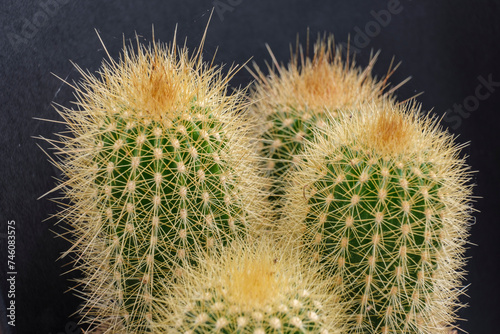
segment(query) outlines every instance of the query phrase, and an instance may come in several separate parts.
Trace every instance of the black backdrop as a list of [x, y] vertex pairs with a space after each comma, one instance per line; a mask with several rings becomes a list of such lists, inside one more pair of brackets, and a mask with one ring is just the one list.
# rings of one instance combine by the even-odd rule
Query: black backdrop
[[[464, 150], [473, 169], [479, 171], [474, 178], [478, 213], [474, 214], [478, 223], [473, 225], [468, 265], [468, 298], [462, 298], [471, 306], [460, 311], [460, 316], [469, 321], [459, 321], [459, 327], [473, 334], [498, 333], [496, 322], [500, 315], [499, 260], [500, 253], [498, 209], [500, 147], [498, 139], [500, 88], [499, 53], [500, 33], [500, 2], [491, 0], [458, 1], [364, 0], [353, 1], [327, 0], [318, 1], [292, 0], [205, 0], [94, 1], [72, 0], [2, 0], [0, 4], [0, 212], [0, 276], [1, 280], [0, 333], [75, 333], [77, 318], [71, 315], [80, 301], [71, 293], [65, 293], [74, 274], [60, 275], [69, 268], [67, 259], [56, 261], [60, 253], [69, 247], [65, 240], [53, 238], [53, 220], [43, 221], [57, 209], [48, 199], [36, 199], [52, 188], [57, 173], [37, 145], [48, 146], [32, 136], [55, 138], [53, 134], [63, 129], [60, 124], [37, 121], [33, 117], [60, 120], [50, 102], [71, 106], [72, 89], [53, 76], [51, 72], [69, 81], [78, 80], [79, 76], [69, 59], [92, 72], [97, 70], [105, 53], [94, 30], [98, 30], [111, 55], [118, 58], [123, 38], [132, 38], [136, 32], [149, 42], [153, 24], [156, 39], [171, 41], [177, 23], [180, 41], [188, 36], [187, 44], [191, 49], [198, 45], [212, 8], [216, 7], [208, 32], [204, 55], [209, 60], [218, 48], [215, 63], [242, 64], [251, 57], [262, 66], [269, 57], [264, 44], [268, 42], [280, 62], [289, 60], [289, 43], [295, 42], [297, 32], [304, 42], [308, 26], [314, 38], [318, 32], [333, 32], [338, 43], [346, 43], [349, 35], [359, 64], [366, 65], [371, 50], [383, 50], [374, 72], [379, 76], [384, 74], [393, 56], [403, 63], [391, 81], [396, 83], [412, 75], [412, 80], [399, 90], [398, 97], [403, 100], [423, 91], [419, 98], [425, 109], [441, 115], [448, 113], [442, 123], [464, 143], [471, 142]], [[6, 327], [5, 306], [7, 299], [7, 225], [13, 219], [16, 223], [16, 327]], [[235, 87], [249, 84], [253, 78], [243, 69], [230, 84]]]

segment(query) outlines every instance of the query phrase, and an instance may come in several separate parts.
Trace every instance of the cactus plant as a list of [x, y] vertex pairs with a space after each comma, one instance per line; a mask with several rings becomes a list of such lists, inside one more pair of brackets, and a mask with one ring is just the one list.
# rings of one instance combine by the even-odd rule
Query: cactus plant
[[383, 106], [369, 104], [331, 122], [308, 146], [298, 164], [298, 170], [292, 174], [290, 186], [287, 191], [282, 228], [288, 231], [293, 227], [311, 259], [321, 264], [322, 270], [341, 290], [341, 300], [355, 300], [349, 312], [351, 316], [349, 333], [405, 333], [426, 334], [447, 333], [450, 324], [455, 321], [463, 274], [464, 251], [471, 208], [470, 170], [459, 155], [461, 146], [454, 143], [454, 138], [440, 129], [437, 120], [419, 115], [420, 109], [416, 102], [397, 105], [388, 102]]
[[183, 282], [177, 286], [180, 292], [176, 292], [170, 302], [175, 315], [162, 316], [166, 320], [157, 327], [158, 333], [170, 330], [174, 333], [238, 333], [242, 334], [269, 333], [314, 333], [329, 334], [341, 333], [345, 323], [342, 305], [336, 301], [336, 294], [327, 294], [326, 281], [320, 279], [311, 268], [305, 267], [299, 253], [286, 252], [277, 245], [261, 240], [236, 243], [224, 251], [220, 257], [207, 259], [200, 268], [183, 277]]
[[86, 301], [81, 310], [84, 319], [95, 327], [103, 325], [111, 332], [142, 333], [150, 330], [150, 323], [157, 317], [152, 311], [162, 289], [172, 283], [188, 267], [197, 264], [197, 256], [219, 245], [225, 245], [236, 236], [249, 232], [248, 218], [262, 215], [265, 210], [264, 179], [258, 175], [256, 156], [249, 147], [244, 123], [237, 115], [242, 107], [242, 92], [227, 95], [227, 83], [237, 69], [233, 68], [224, 76], [219, 68], [203, 63], [201, 53], [203, 41], [198, 52], [190, 56], [186, 47], [178, 48], [175, 39], [171, 45], [152, 44], [126, 47], [119, 61], [111, 59], [103, 64], [97, 77], [78, 68], [84, 80], [75, 86], [78, 109], [60, 108], [59, 112], [72, 135], [60, 134], [60, 141], [51, 141], [63, 158], [55, 163], [65, 176], [58, 188], [69, 203], [57, 216], [71, 224], [74, 245], [67, 253], [74, 251], [84, 276], [79, 282], [83, 287], [80, 291]]
[[370, 74], [377, 59], [378, 53], [370, 59], [369, 65], [363, 70], [355, 66], [354, 58], [348, 57], [343, 61], [341, 48], [335, 46], [333, 36], [317, 38], [312, 57], [304, 56], [302, 48], [297, 43], [297, 49], [287, 67], [278, 64], [270, 50], [277, 72], [268, 66], [269, 75], [264, 74], [257, 65], [252, 73], [256, 80], [252, 93], [253, 104], [250, 108], [250, 113], [260, 127], [256, 131], [260, 141], [260, 153], [266, 160], [266, 172], [273, 182], [271, 199], [278, 200], [283, 194], [283, 175], [293, 166], [302, 150], [304, 141], [313, 139], [316, 127], [323, 128], [328, 120], [325, 114], [338, 115], [338, 110], [345, 108], [352, 108], [368, 101], [391, 98], [392, 92], [405, 82], [390, 90], [385, 91], [388, 85], [388, 79], [395, 69], [390, 68], [386, 76], [379, 81]]

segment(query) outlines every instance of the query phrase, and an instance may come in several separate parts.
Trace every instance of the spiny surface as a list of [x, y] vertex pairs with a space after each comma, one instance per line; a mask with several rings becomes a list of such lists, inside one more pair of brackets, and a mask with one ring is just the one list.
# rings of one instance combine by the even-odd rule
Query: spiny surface
[[334, 122], [306, 150], [287, 194], [287, 204], [284, 209], [284, 218], [296, 223], [289, 224], [284, 219], [281, 228], [288, 230], [295, 228], [303, 245], [314, 262], [320, 262], [322, 269], [342, 291], [342, 299], [356, 301], [350, 310], [351, 318], [350, 333], [413, 333], [424, 334], [447, 333], [449, 326], [454, 320], [461, 288], [464, 247], [470, 215], [470, 189], [468, 168], [458, 156], [459, 147], [454, 144], [451, 137], [439, 129], [435, 121], [418, 116], [418, 108], [411, 104], [400, 107], [389, 104], [380, 109], [375, 105], [368, 105], [372, 112], [362, 111], [352, 118]]
[[170, 319], [170, 329], [176, 333], [253, 333], [341, 333], [343, 326], [343, 310], [340, 304], [335, 303], [335, 294], [326, 295], [326, 282], [319, 279], [314, 272], [307, 269], [298, 255], [285, 252], [275, 246], [260, 240], [237, 244], [232, 248], [228, 248], [220, 258], [209, 261], [199, 271], [191, 273], [179, 288], [180, 290], [171, 301], [175, 316]]
[[70, 204], [57, 215], [71, 225], [74, 245], [68, 252], [75, 251], [78, 263], [85, 276], [80, 282], [83, 287], [80, 292], [86, 301], [81, 310], [84, 320], [96, 327], [101, 325], [113, 332], [142, 333], [150, 330], [150, 323], [157, 317], [152, 311], [162, 289], [180, 276], [185, 268], [196, 264], [198, 256], [227, 243], [237, 235], [249, 232], [248, 218], [262, 215], [265, 211], [264, 179], [258, 176], [256, 159], [249, 147], [244, 124], [237, 116], [242, 92], [229, 97], [226, 85], [234, 70], [224, 77], [218, 69], [207, 65], [201, 61], [201, 51], [190, 58], [186, 49], [177, 48], [174, 40], [172, 46], [153, 45], [145, 46], [138, 43], [137, 50], [126, 48], [120, 60], [104, 62], [98, 77], [80, 70], [85, 79], [76, 88], [78, 110], [63, 108], [59, 110], [73, 136], [61, 134], [59, 141], [51, 141], [63, 158], [55, 163], [65, 176], [59, 187]]
[[296, 163], [305, 141], [312, 140], [316, 128], [323, 128], [327, 125], [328, 115], [337, 117], [340, 109], [355, 107], [368, 101], [392, 98], [391, 94], [397, 87], [384, 93], [393, 70], [389, 69], [388, 74], [379, 82], [370, 75], [377, 56], [372, 57], [366, 69], [362, 70], [356, 67], [353, 59], [349, 57], [343, 61], [341, 49], [335, 47], [333, 36], [319, 38], [315, 45], [312, 57], [304, 56], [302, 48], [298, 46], [296, 51], [287, 67], [278, 64], [272, 55], [277, 71], [268, 66], [269, 74], [265, 74], [255, 65], [255, 77], [257, 82], [252, 93], [253, 104], [249, 110], [260, 127], [257, 131], [257, 135], [260, 139], [261, 153], [266, 160], [266, 171], [273, 181], [273, 199], [279, 198], [283, 193], [283, 175]]

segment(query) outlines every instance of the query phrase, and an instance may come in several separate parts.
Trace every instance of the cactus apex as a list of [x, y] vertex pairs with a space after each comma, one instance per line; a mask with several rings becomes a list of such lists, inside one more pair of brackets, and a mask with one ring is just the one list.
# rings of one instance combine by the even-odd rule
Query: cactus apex
[[268, 74], [265, 74], [254, 62], [254, 71], [251, 71], [257, 83], [252, 87], [252, 98], [254, 102], [250, 109], [254, 116], [262, 118], [264, 121], [282, 108], [286, 111], [295, 110], [298, 118], [313, 114], [321, 114], [327, 110], [334, 115], [337, 110], [356, 107], [366, 102], [383, 98], [393, 99], [393, 92], [407, 81], [407, 79], [388, 91], [389, 79], [397, 67], [388, 69], [386, 76], [378, 80], [370, 75], [379, 53], [371, 56], [368, 66], [364, 69], [357, 67], [353, 56], [342, 57], [343, 49], [335, 44], [334, 35], [318, 36], [311, 55], [297, 42], [296, 50], [291, 52], [291, 59], [288, 65], [279, 64], [269, 47], [270, 54], [273, 60], [273, 66], [268, 65]]
[[169, 307], [164, 308], [163, 323], [158, 323], [158, 329], [164, 330], [168, 329], [176, 333], [236, 332], [241, 333], [271, 332], [288, 333], [312, 332], [317, 333], [342, 333], [345, 319], [342, 304], [339, 303], [335, 293], [330, 290], [328, 282], [320, 279], [314, 267], [306, 266], [298, 251], [286, 250], [278, 245], [269, 243], [267, 237], [257, 240], [248, 240], [236, 242], [224, 250], [220, 256], [207, 258], [197, 270], [187, 273], [168, 302]]

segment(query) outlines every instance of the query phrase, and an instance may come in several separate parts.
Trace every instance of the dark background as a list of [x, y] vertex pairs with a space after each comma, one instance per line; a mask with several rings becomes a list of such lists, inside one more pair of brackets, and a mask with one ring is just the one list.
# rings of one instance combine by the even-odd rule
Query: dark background
[[[412, 75], [412, 80], [398, 91], [398, 98], [403, 100], [423, 91], [419, 98], [425, 109], [440, 115], [450, 112], [441, 124], [458, 136], [459, 143], [471, 143], [463, 151], [473, 169], [479, 172], [474, 177], [477, 213], [473, 214], [478, 222], [472, 226], [467, 269], [468, 297], [462, 299], [470, 306], [460, 311], [459, 327], [473, 334], [491, 334], [500, 331], [497, 320], [500, 315], [499, 259], [500, 251], [498, 208], [500, 179], [499, 113], [500, 91], [499, 51], [497, 46], [500, 42], [500, 2], [491, 0], [455, 1], [436, 1], [384, 0], [342, 1], [238, 0], [202, 1], [166, 0], [132, 1], [35, 0], [31, 1], [0, 0], [0, 199], [0, 288], [0, 333], [15, 333], [11, 328], [5, 328], [7, 221], [15, 219], [17, 237], [16, 252], [16, 333], [76, 333], [76, 318], [72, 315], [80, 301], [68, 289], [75, 274], [61, 275], [70, 268], [69, 259], [55, 260], [69, 245], [62, 239], [54, 237], [54, 220], [43, 221], [57, 210], [47, 198], [36, 199], [52, 188], [58, 173], [37, 145], [47, 148], [46, 144], [32, 136], [56, 137], [52, 134], [64, 130], [60, 124], [38, 121], [32, 117], [60, 120], [51, 103], [71, 106], [72, 89], [50, 73], [70, 81], [80, 78], [69, 60], [94, 73], [106, 55], [94, 30], [98, 30], [112, 57], [117, 58], [124, 38], [133, 38], [136, 32], [149, 42], [153, 24], [156, 38], [169, 43], [178, 23], [178, 38], [193, 49], [200, 41], [213, 5], [217, 7], [209, 26], [204, 55], [208, 61], [219, 47], [214, 63], [241, 64], [251, 58], [261, 65], [270, 58], [264, 45], [268, 42], [280, 62], [289, 60], [289, 43], [295, 42], [297, 32], [304, 43], [308, 26], [314, 38], [318, 32], [333, 32], [340, 43], [346, 43], [350, 34], [359, 64], [366, 66], [371, 50], [383, 50], [373, 73], [383, 76], [393, 56], [402, 64], [391, 80], [395, 84]], [[231, 86], [248, 85], [253, 78], [243, 69], [233, 79]], [[374, 14], [386, 9], [393, 8], [390, 19], [378, 24]], [[480, 101], [474, 95], [488, 93], [480, 78], [498, 83], [491, 86], [488, 97]], [[462, 112], [453, 108], [465, 104]]]

